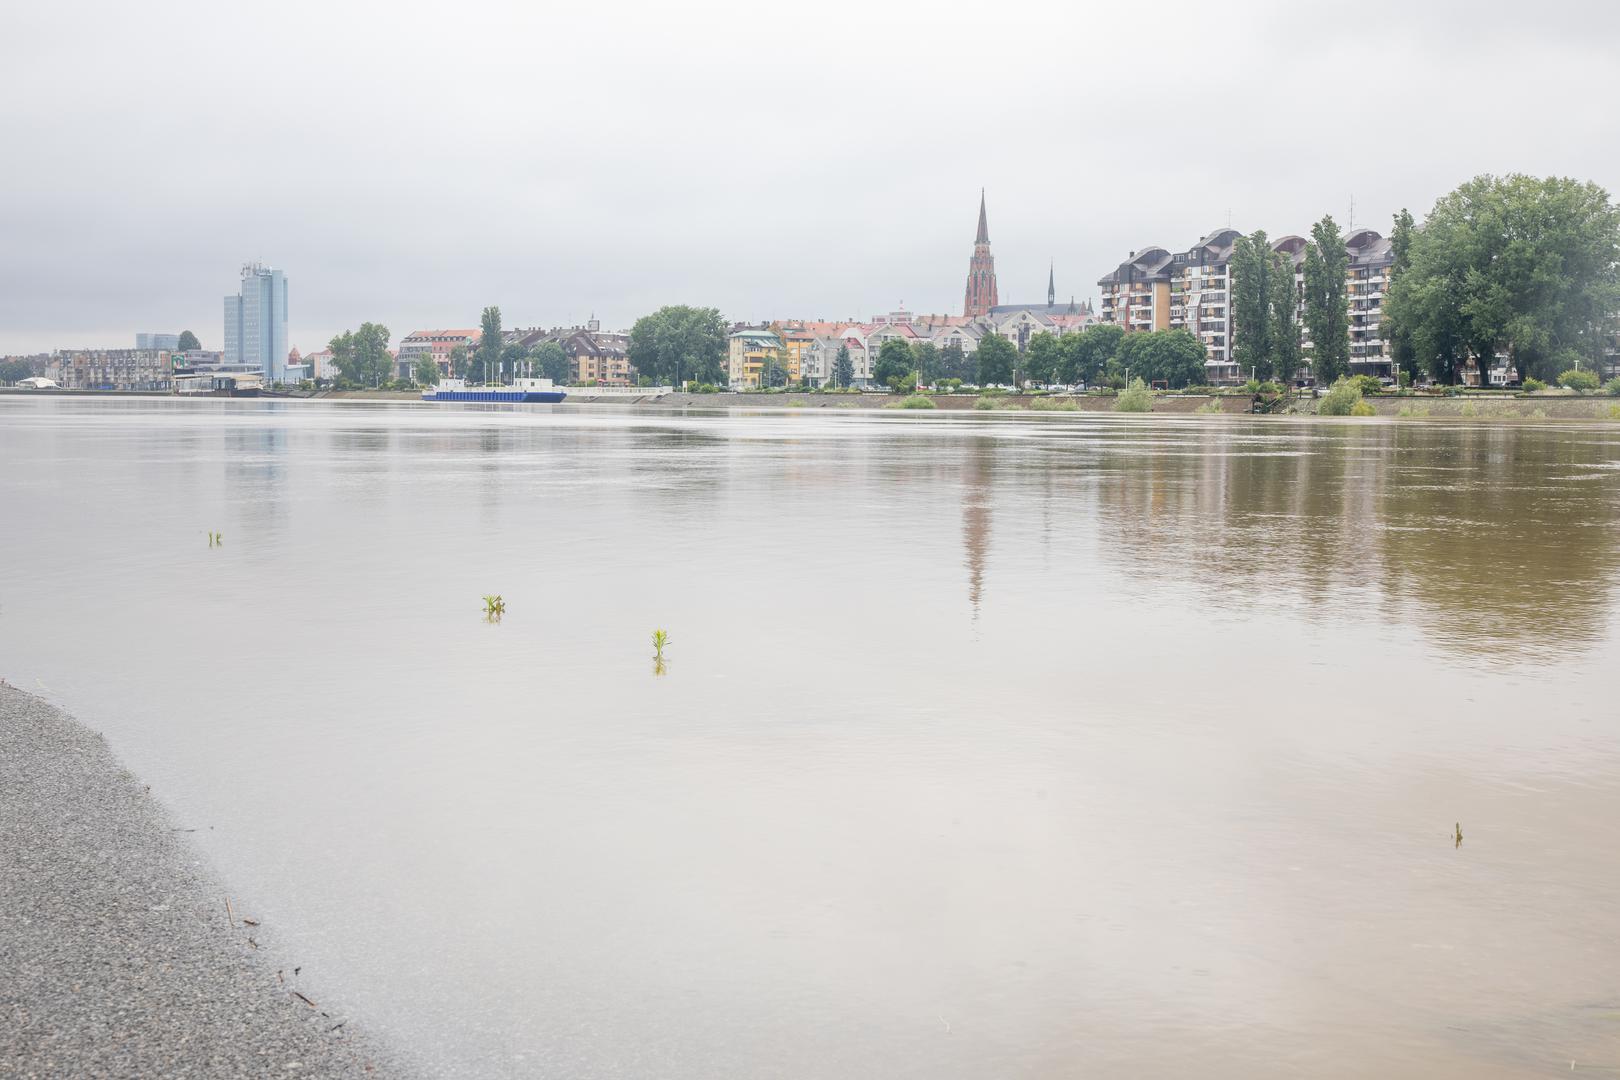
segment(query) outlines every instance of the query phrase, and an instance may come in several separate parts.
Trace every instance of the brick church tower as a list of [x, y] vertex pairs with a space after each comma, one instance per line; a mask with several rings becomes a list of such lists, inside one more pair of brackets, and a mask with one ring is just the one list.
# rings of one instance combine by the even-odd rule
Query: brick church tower
[[984, 194], [981, 189], [981, 204], [979, 213], [977, 233], [965, 292], [964, 315], [970, 317], [987, 315], [992, 307], [999, 303], [993, 257], [990, 252]]

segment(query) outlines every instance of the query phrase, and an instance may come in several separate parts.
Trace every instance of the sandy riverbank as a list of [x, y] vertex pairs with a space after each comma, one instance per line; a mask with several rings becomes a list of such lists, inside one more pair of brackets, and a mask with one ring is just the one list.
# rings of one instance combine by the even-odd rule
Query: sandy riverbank
[[409, 1074], [347, 1023], [346, 1015], [303, 977], [304, 1000], [290, 965], [274, 958], [273, 929], [243, 923], [252, 906], [237, 897], [228, 920], [225, 891], [146, 787], [121, 767], [102, 738], [46, 702], [0, 681], [0, 972], [0, 1076], [25, 1078], [98, 1077], [234, 1078], [239, 1077], [377, 1077]]

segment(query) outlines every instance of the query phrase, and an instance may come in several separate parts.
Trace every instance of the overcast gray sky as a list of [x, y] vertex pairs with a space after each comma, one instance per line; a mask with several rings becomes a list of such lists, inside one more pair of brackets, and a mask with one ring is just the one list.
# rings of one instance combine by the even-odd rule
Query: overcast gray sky
[[864, 317], [903, 302], [914, 311], [959, 311], [981, 186], [985, 187], [1003, 302], [1043, 299], [1048, 260], [1055, 258], [1059, 295], [1095, 296], [1097, 277], [1147, 243], [1184, 248], [1214, 226], [1301, 233], [1324, 212], [1382, 229], [1403, 204], [1421, 215], [1440, 194], [1478, 172], [1558, 173], [1620, 187], [1620, 4], [1604, 3], [1073, 3], [645, 3], [396, 2], [364, 8], [328, 2], [0, 3], [0, 354], [85, 345], [131, 345], [136, 331], [194, 329], [208, 348], [221, 346], [221, 300], [248, 259], [284, 268], [290, 280], [291, 342], [307, 352], [359, 321], [384, 321], [398, 338], [415, 327], [475, 326], [483, 304], [499, 303], [509, 325], [569, 325], [595, 314], [615, 328], [666, 302], [717, 306], [731, 319]]

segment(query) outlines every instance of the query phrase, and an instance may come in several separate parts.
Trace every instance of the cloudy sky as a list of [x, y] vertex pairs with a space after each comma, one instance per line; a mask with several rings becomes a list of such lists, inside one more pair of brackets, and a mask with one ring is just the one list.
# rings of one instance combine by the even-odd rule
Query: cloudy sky
[[1620, 189], [1619, 4], [1583, 3], [1084, 3], [665, 3], [400, 2], [369, 6], [288, 0], [252, 6], [172, 0], [154, 4], [4, 0], [0, 58], [0, 353], [132, 343], [136, 331], [194, 329], [209, 348], [221, 346], [220, 300], [249, 259], [284, 268], [290, 280], [291, 342], [307, 351], [359, 321], [382, 321], [394, 330], [475, 325], [482, 305], [499, 303], [509, 325], [572, 325], [594, 314], [613, 327], [667, 302], [718, 306], [731, 319], [866, 316], [903, 302], [914, 311], [959, 311], [981, 185], [986, 188], [1002, 301], [1041, 300], [1052, 259], [1061, 296], [1094, 297], [1096, 279], [1137, 247], [1186, 247], [1215, 226], [1299, 233], [1324, 212], [1382, 229], [1403, 204], [1420, 213], [1459, 181], [1480, 172], [1562, 173]]

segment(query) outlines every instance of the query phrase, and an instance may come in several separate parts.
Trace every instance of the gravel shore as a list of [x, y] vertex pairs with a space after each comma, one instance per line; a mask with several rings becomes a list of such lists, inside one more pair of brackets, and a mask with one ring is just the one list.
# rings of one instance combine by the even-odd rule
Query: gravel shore
[[248, 942], [262, 931], [226, 914], [225, 891], [143, 785], [120, 766], [101, 737], [39, 698], [0, 682], [0, 1077], [39, 1078], [92, 1077], [232, 1078], [237, 1077], [374, 1077], [403, 1075], [400, 1067], [366, 1042], [327, 1001], [312, 1005], [293, 994], [293, 976]]

